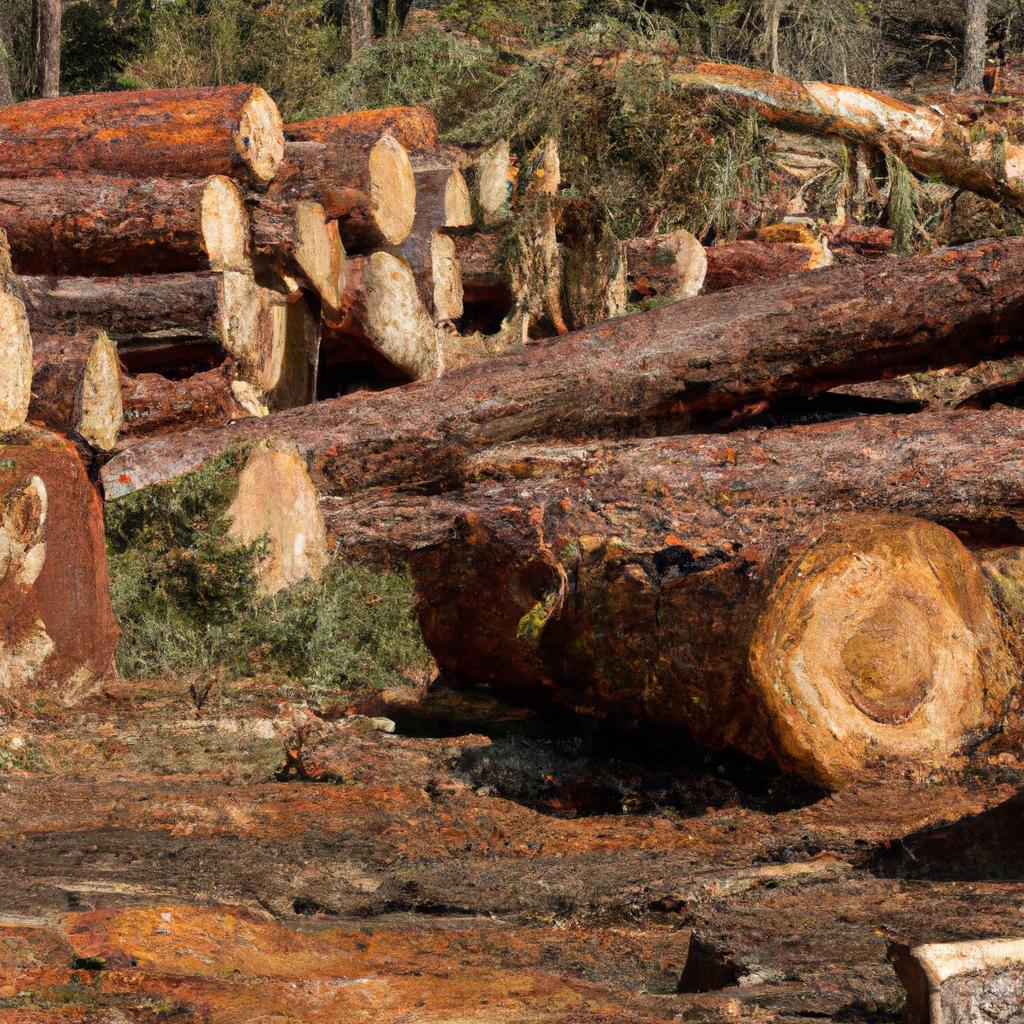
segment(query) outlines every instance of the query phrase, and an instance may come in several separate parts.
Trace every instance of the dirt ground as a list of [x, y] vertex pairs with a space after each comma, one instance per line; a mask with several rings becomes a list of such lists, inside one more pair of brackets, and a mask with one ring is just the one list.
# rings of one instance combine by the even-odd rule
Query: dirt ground
[[886, 955], [888, 941], [939, 941], [1015, 935], [1024, 931], [1024, 769], [1013, 730], [981, 752], [968, 769], [945, 779], [867, 781], [832, 797], [751, 762], [692, 749], [684, 740], [623, 734], [581, 720], [509, 706], [482, 694], [391, 694], [348, 719], [294, 705], [271, 686], [252, 684], [202, 697], [181, 684], [120, 684], [75, 710], [0, 731], [0, 1024], [338, 1022], [763, 1022], [832, 1021], [856, 1024], [898, 1020], [903, 995]]

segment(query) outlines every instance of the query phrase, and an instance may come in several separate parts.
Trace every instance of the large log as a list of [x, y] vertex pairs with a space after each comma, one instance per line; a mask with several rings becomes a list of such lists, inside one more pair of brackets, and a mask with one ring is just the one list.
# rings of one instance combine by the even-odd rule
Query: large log
[[7, 436], [0, 448], [0, 707], [9, 712], [47, 698], [67, 704], [90, 691], [96, 684], [113, 675], [117, 630], [110, 601], [101, 503], [72, 445], [55, 436], [30, 427]]
[[20, 288], [11, 266], [10, 252], [5, 232], [0, 228], [0, 434], [16, 429], [25, 422], [31, 400], [32, 346], [29, 321]]
[[[975, 560], [947, 527], [978, 543], [1019, 542], [1024, 534], [1024, 413], [1002, 412], [866, 418], [797, 428], [606, 445], [516, 446], [482, 454], [466, 468], [482, 481], [462, 491], [436, 497], [377, 494], [371, 505], [376, 531], [407, 547], [420, 598], [424, 637], [447, 676], [522, 694], [543, 694], [621, 721], [645, 720], [690, 731], [700, 742], [772, 757], [817, 781], [837, 786], [878, 761], [941, 767], [968, 741], [997, 726], [1022, 669], [1010, 657], [999, 613]], [[365, 550], [367, 494], [328, 502], [328, 525], [341, 547]], [[346, 522], [349, 501], [358, 515]]]
[[413, 480], [425, 483], [449, 478], [466, 456], [495, 444], [525, 438], [633, 435], [694, 429], [788, 397], [809, 395], [882, 375], [1005, 354], [1019, 345], [1019, 325], [1024, 306], [1024, 240], [982, 243], [896, 262], [833, 268], [751, 289], [739, 288], [687, 301], [685, 317], [675, 305], [617, 320], [495, 360], [450, 372], [434, 383], [333, 401], [223, 431], [195, 431], [186, 438], [145, 443], [107, 465], [104, 476], [114, 494], [177, 476], [230, 446], [241, 432], [253, 437], [275, 434], [292, 440], [311, 463], [314, 480], [321, 492], [344, 492], [381, 483]]
[[353, 112], [288, 124], [284, 129], [286, 138], [290, 141], [305, 141], [326, 142], [336, 138], [345, 139], [353, 132], [379, 136], [390, 135], [408, 150], [434, 148], [438, 143], [438, 126], [433, 114], [425, 107], [405, 106]]
[[342, 239], [349, 252], [358, 253], [384, 246], [400, 244], [409, 235], [415, 218], [416, 188], [414, 171], [407, 151], [391, 136], [351, 133], [348, 137], [327, 142], [291, 142], [286, 145], [286, 159], [275, 182], [265, 195], [255, 197], [257, 206], [306, 199], [321, 203], [329, 219], [338, 219]]
[[7, 230], [15, 269], [22, 274], [78, 274], [163, 273], [207, 269], [244, 271], [248, 269], [249, 221], [239, 190], [229, 178], [216, 175], [205, 180], [157, 179], [138, 180], [93, 175], [0, 179], [0, 226]]
[[198, 273], [86, 278], [22, 277], [21, 283], [33, 331], [44, 335], [74, 333], [95, 326], [107, 330], [128, 370], [162, 369], [198, 357], [218, 363], [222, 351], [235, 357], [240, 377], [265, 394], [273, 390], [280, 378], [285, 345], [282, 317], [277, 312], [278, 296], [256, 284], [249, 275], [232, 272], [204, 272]]
[[33, 336], [33, 365], [32, 398], [28, 417], [53, 430], [82, 440], [92, 448], [101, 451], [111, 451], [119, 436], [123, 421], [123, 412], [119, 364], [117, 350], [104, 330], [90, 329], [74, 335]]
[[272, 180], [283, 157], [284, 141], [280, 116], [272, 99], [257, 85], [233, 85], [207, 88], [98, 93], [24, 102], [0, 110], [0, 177], [44, 176], [57, 172], [98, 172], [141, 178], [227, 176], [262, 186]]

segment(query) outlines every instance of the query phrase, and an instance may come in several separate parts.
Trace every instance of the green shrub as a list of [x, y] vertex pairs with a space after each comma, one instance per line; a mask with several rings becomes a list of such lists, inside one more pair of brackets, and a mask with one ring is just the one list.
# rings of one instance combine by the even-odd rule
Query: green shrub
[[240, 448], [172, 484], [149, 488], [107, 504], [107, 539], [114, 607], [122, 630], [118, 653], [118, 669], [128, 677], [176, 676], [230, 681], [266, 673], [316, 694], [350, 696], [403, 682], [426, 671], [431, 663], [412, 615], [413, 589], [407, 576], [335, 561], [319, 581], [307, 580], [273, 597], [260, 596], [254, 567], [264, 545], [237, 546], [228, 541], [225, 513], [237, 489], [237, 475], [245, 456]]

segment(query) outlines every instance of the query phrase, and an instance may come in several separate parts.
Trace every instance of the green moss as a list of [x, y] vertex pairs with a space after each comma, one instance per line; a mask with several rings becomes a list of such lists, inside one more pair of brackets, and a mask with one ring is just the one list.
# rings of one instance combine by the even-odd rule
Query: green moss
[[516, 636], [519, 643], [525, 646], [536, 646], [539, 641], [557, 599], [557, 594], [551, 593], [538, 602], [523, 616], [518, 624]]
[[236, 545], [228, 540], [225, 513], [237, 491], [237, 479], [246, 451], [238, 448], [174, 483], [146, 489], [107, 504], [107, 541], [114, 607], [122, 631], [117, 660], [119, 670], [128, 677], [214, 678], [228, 682], [265, 673], [309, 691], [351, 694], [398, 684], [426, 671], [431, 663], [412, 614], [413, 588], [406, 574], [375, 572], [361, 565], [333, 562], [319, 581], [307, 580], [271, 598], [260, 595], [255, 569], [264, 544]]

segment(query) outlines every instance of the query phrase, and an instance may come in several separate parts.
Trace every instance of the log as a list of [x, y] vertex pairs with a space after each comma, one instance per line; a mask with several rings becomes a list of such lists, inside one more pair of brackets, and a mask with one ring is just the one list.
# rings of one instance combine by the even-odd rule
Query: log
[[178, 432], [194, 426], [224, 424], [253, 415], [267, 415], [268, 410], [259, 402], [250, 386], [236, 380], [233, 363], [227, 362], [210, 370], [195, 374], [185, 380], [173, 380], [156, 373], [122, 374], [121, 389], [123, 405], [123, 426], [118, 436], [119, 448], [143, 438]]
[[894, 233], [891, 229], [848, 223], [844, 225], [827, 225], [822, 228], [822, 236], [827, 239], [830, 248], [837, 259], [863, 258], [868, 259], [880, 259], [891, 254], [894, 240]]
[[276, 299], [269, 290], [258, 287], [250, 276], [234, 272], [84, 278], [22, 277], [21, 282], [33, 331], [45, 335], [74, 333], [92, 327], [102, 327], [114, 341], [127, 370], [165, 369], [203, 357], [217, 364], [224, 352], [236, 358], [239, 376], [263, 393], [271, 392], [280, 379], [285, 343], [282, 317], [275, 311]]
[[560, 260], [559, 318], [555, 320], [556, 330], [561, 322], [570, 330], [582, 329], [607, 319], [620, 316], [625, 312], [628, 299], [628, 268], [625, 247], [615, 234], [605, 212], [596, 203], [567, 200], [554, 204], [556, 251], [551, 260]]
[[[1018, 678], [995, 599], [975, 559], [947, 527], [955, 527], [973, 542], [1020, 541], [1024, 524], [1024, 413], [1004, 412], [866, 418], [797, 428], [606, 445], [516, 446], [482, 454], [466, 470], [481, 482], [447, 496], [377, 495], [372, 509], [379, 535], [393, 532], [408, 554], [419, 596], [423, 635], [447, 678], [529, 695], [541, 694], [616, 720], [642, 720], [689, 732], [701, 743], [774, 759], [817, 782], [836, 787], [883, 761], [937, 768], [1000, 723]], [[363, 545], [367, 493], [330, 502], [328, 524], [342, 551]], [[348, 503], [363, 511], [349, 525], [344, 512]]]
[[66, 705], [92, 691], [96, 685], [113, 676], [117, 631], [110, 600], [101, 503], [73, 446], [54, 435], [27, 426], [7, 436], [0, 451], [0, 705], [10, 714], [46, 698]]
[[472, 194], [478, 222], [485, 228], [493, 226], [505, 220], [509, 215], [518, 173], [518, 165], [507, 140], [500, 140], [481, 154], [469, 171]]
[[103, 173], [140, 178], [202, 178], [219, 174], [262, 187], [272, 180], [283, 157], [284, 141], [280, 116], [272, 99], [257, 85], [233, 85], [190, 89], [153, 90], [87, 94], [19, 103], [0, 110], [0, 177], [21, 178], [71, 172]]
[[438, 128], [436, 120], [428, 108], [419, 106], [405, 106], [345, 113], [286, 125], [284, 130], [287, 141], [328, 142], [337, 139], [345, 140], [352, 132], [380, 137], [388, 134], [408, 150], [429, 149], [438, 146]]
[[104, 330], [90, 329], [74, 335], [45, 336], [37, 334], [33, 337], [33, 365], [32, 398], [28, 417], [53, 430], [82, 440], [94, 450], [110, 452], [118, 439], [123, 421], [123, 412], [119, 362], [116, 348]]
[[[311, 307], [302, 294], [282, 296], [271, 293], [276, 337], [280, 338], [280, 370], [274, 387], [261, 395], [272, 412], [308, 405], [316, 400], [318, 372], [322, 334], [322, 325], [319, 313]], [[236, 393], [239, 389], [236, 383], [233, 387]]]
[[15, 269], [22, 274], [83, 274], [160, 273], [207, 269], [249, 271], [249, 220], [237, 186], [225, 176], [214, 176], [202, 181], [171, 179], [139, 180], [94, 176], [0, 179], [0, 225], [7, 230]]
[[218, 430], [192, 432], [185, 440], [147, 442], [109, 463], [103, 476], [109, 488], [120, 493], [180, 475], [243, 438], [276, 435], [293, 441], [310, 462], [318, 490], [339, 493], [395, 481], [429, 482], [447, 480], [468, 455], [493, 445], [523, 438], [633, 435], [687, 430], [737, 419], [740, 413], [789, 397], [806, 396], [883, 375], [1005, 354], [1013, 350], [1024, 305], [1024, 240], [988, 241], [900, 261], [833, 268], [748, 289], [740, 288], [687, 301], [685, 318], [674, 305], [605, 323], [593, 329], [445, 374], [439, 381], [376, 395], [342, 399], [233, 428], [230, 435]]
[[32, 362], [32, 344], [28, 317], [20, 287], [11, 267], [10, 253], [5, 232], [0, 228], [0, 434], [16, 429], [26, 421], [31, 398]]
[[322, 205], [312, 200], [299, 200], [292, 202], [282, 200], [261, 202], [253, 208], [252, 229], [253, 250], [260, 269], [285, 274], [297, 274], [310, 286], [330, 312], [340, 310], [346, 272], [346, 254], [337, 222], [329, 220]]
[[833, 261], [830, 248], [802, 225], [782, 224], [759, 230], [754, 238], [714, 246], [706, 249], [707, 267], [703, 291], [709, 293], [737, 286], [769, 281], [799, 273], [831, 266]]
[[511, 283], [511, 276], [504, 251], [503, 236], [497, 232], [478, 231], [471, 228], [464, 228], [446, 231], [454, 244], [456, 260], [459, 266], [465, 302], [508, 309], [514, 301]]
[[674, 84], [688, 90], [732, 97], [750, 106], [767, 123], [803, 132], [834, 136], [895, 154], [914, 171], [1005, 203], [1018, 210], [1024, 210], [1024, 148], [1007, 141], [1004, 127], [981, 116], [968, 125], [936, 103], [914, 105], [874, 91], [821, 82], [805, 83], [759, 70], [729, 65], [679, 59], [669, 77]]
[[703, 286], [708, 267], [708, 260], [704, 248], [694, 235], [683, 228], [663, 235], [629, 240], [626, 244], [626, 255], [631, 298], [635, 301], [661, 300], [666, 301], [677, 301], [698, 296]]
[[354, 253], [365, 252], [379, 247], [400, 244], [409, 235], [415, 218], [416, 194], [415, 176], [407, 150], [391, 137], [351, 133], [347, 139], [328, 142], [291, 142], [286, 145], [286, 159], [275, 182], [265, 195], [255, 197], [256, 206], [288, 203], [303, 199], [321, 202], [328, 218], [338, 220], [340, 233], [347, 251]]

